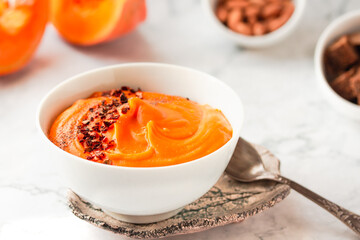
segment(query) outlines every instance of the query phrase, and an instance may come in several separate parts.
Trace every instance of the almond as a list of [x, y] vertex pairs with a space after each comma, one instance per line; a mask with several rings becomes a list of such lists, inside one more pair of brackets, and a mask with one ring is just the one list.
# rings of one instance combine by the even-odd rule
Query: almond
[[254, 23], [253, 28], [253, 34], [257, 36], [262, 35], [264, 35], [267, 31], [265, 24], [259, 22], [255, 22], [257, 23]]
[[268, 20], [267, 26], [270, 31], [274, 31], [278, 29], [282, 26], [288, 21], [292, 14], [294, 10], [294, 6], [290, 1], [289, 3], [285, 3], [284, 6], [283, 10], [280, 16], [277, 18], [272, 19]]
[[222, 5], [218, 7], [216, 11], [216, 15], [217, 17], [220, 21], [225, 23], [227, 19], [228, 15], [228, 13], [227, 9], [223, 6]]
[[260, 7], [261, 7], [267, 4], [267, 1], [265, 0], [249, 0], [250, 4], [259, 6]]
[[260, 7], [256, 5], [251, 5], [247, 7], [246, 7], [244, 11], [245, 11], [245, 16], [249, 18], [258, 17], [260, 12]]
[[250, 24], [244, 23], [245, 22], [240, 22], [238, 23], [231, 29], [239, 33], [246, 35], [252, 35], [252, 30]]
[[228, 0], [225, 5], [228, 9], [237, 8], [244, 8], [248, 6], [249, 4], [249, 2], [245, 0]]
[[232, 28], [240, 22], [243, 18], [243, 14], [241, 9], [239, 8], [235, 8], [228, 13], [227, 24], [230, 28]]
[[270, 18], [275, 18], [280, 15], [281, 12], [283, 8], [282, 4], [278, 3], [270, 3], [263, 8], [261, 12], [261, 17], [265, 19]]

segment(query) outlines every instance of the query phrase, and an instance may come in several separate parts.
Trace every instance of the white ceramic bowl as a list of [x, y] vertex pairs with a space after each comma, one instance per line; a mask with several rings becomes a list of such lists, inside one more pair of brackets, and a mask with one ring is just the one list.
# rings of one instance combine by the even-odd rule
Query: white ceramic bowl
[[[59, 159], [61, 168], [59, 171], [67, 182], [67, 186], [83, 198], [104, 209], [115, 217], [128, 222], [143, 223], [158, 221], [169, 217], [177, 213], [181, 208], [197, 199], [207, 192], [217, 181], [222, 174], [228, 163], [238, 140], [243, 122], [243, 109], [242, 104], [236, 93], [226, 85], [210, 75], [191, 69], [172, 65], [152, 63], [131, 63], [101, 68], [72, 77], [55, 87], [42, 101], [39, 107], [37, 119], [44, 140], [53, 152], [53, 157]], [[181, 164], [163, 167], [138, 168], [114, 166], [96, 163], [75, 156], [62, 150], [48, 140], [47, 135], [50, 127], [56, 116], [78, 99], [88, 97], [92, 92], [118, 88], [125, 85], [134, 88], [139, 87], [143, 90], [187, 97], [202, 104], [208, 104], [221, 110], [232, 125], [233, 131], [233, 136], [224, 146], [212, 153], [196, 160]]]
[[212, 23], [218, 28], [220, 33], [226, 37], [232, 40], [238, 44], [245, 47], [252, 48], [263, 48], [271, 46], [283, 40], [288, 36], [295, 30], [303, 15], [305, 8], [306, 4], [306, 0], [293, 0], [295, 6], [295, 10], [289, 20], [281, 27], [275, 31], [265, 35], [261, 36], [247, 36], [233, 31], [227, 27], [217, 18], [215, 13], [216, 5], [219, 0], [202, 0], [202, 4], [206, 14], [209, 18]]
[[344, 99], [335, 92], [331, 87], [325, 77], [324, 56], [325, 49], [334, 41], [343, 35], [357, 31], [360, 31], [360, 10], [356, 10], [348, 13], [338, 18], [331, 23], [324, 31], [320, 37], [317, 43], [314, 59], [315, 69], [319, 85], [320, 88], [324, 96], [335, 109], [339, 112], [351, 118], [355, 119], [360, 120], [360, 106], [350, 102]]

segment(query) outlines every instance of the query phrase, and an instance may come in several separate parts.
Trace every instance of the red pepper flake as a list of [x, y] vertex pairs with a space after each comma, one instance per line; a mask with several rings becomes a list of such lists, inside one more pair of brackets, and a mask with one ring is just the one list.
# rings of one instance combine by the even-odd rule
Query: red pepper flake
[[111, 163], [113, 162], [109, 159], [105, 159], [104, 161], [103, 159], [103, 163], [109, 165], [113, 164]]
[[106, 126], [107, 128], [114, 123], [111, 122], [109, 121], [104, 121], [105, 128]]
[[116, 145], [115, 140], [111, 140], [107, 145], [106, 150], [110, 149], [115, 148]]
[[95, 154], [96, 157], [102, 160], [103, 159], [106, 157], [105, 153], [98, 151], [96, 151]]
[[122, 114], [126, 114], [130, 108], [128, 107], [123, 107], [121, 110], [121, 112]]
[[128, 103], [128, 100], [124, 93], [123, 92], [120, 96], [121, 105], [122, 104]]
[[130, 109], [127, 96], [123, 91], [127, 91], [127, 94], [135, 94], [137, 97], [142, 98], [142, 93], [140, 89], [136, 91], [124, 85], [121, 89], [115, 89], [103, 92], [101, 96], [111, 97], [110, 99], [104, 100], [99, 104], [90, 108], [87, 117], [84, 118], [77, 127], [78, 137], [79, 142], [84, 146], [84, 153], [87, 153], [87, 159], [96, 162], [102, 162], [106, 164], [112, 164], [111, 160], [109, 160], [103, 151], [113, 149], [116, 147], [116, 142], [105, 137], [106, 132], [114, 127], [114, 125], [120, 117], [120, 113], [125, 115]]
[[100, 127], [97, 125], [96, 125], [92, 127], [92, 130], [95, 131], [99, 132], [100, 131]]
[[111, 91], [110, 94], [111, 96], [118, 97], [121, 95], [122, 91], [119, 89], [115, 89]]
[[120, 102], [116, 99], [113, 100], [113, 104], [115, 107], [119, 107], [120, 106]]
[[86, 147], [88, 148], [85, 148], [84, 153], [90, 152], [94, 150], [90, 147]]
[[121, 116], [117, 115], [112, 115], [110, 119], [114, 119], [115, 120], [119, 118]]

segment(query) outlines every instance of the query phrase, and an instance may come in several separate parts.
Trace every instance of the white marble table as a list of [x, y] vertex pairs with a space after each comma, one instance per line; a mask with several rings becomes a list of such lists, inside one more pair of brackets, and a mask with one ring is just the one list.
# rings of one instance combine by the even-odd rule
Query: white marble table
[[[242, 134], [245, 138], [270, 148], [282, 161], [282, 171], [284, 175], [294, 179], [324, 196], [355, 212], [360, 213], [360, 123], [352, 121], [336, 113], [319, 94], [313, 68], [313, 54], [316, 41], [324, 27], [334, 18], [347, 11], [360, 7], [360, 0], [309, 0], [305, 16], [297, 31], [284, 44], [265, 50], [245, 50], [222, 38], [204, 16], [199, 1], [188, 1], [170, 0], [164, 1], [148, 0], [148, 20], [136, 31], [114, 43], [88, 48], [72, 47], [61, 40], [50, 25], [47, 30], [40, 48], [30, 65], [19, 73], [0, 79], [0, 239], [122, 239], [124, 238], [97, 228], [74, 217], [66, 204], [66, 190], [53, 166], [50, 154], [43, 149], [35, 123], [35, 111], [40, 100], [46, 92], [65, 79], [75, 74], [98, 67], [124, 62], [143, 61], [163, 62], [187, 66], [213, 74], [231, 86], [241, 97], [245, 105], [246, 119]], [[174, 237], [170, 239], [345, 239], [358, 239], [351, 231], [325, 211], [293, 191], [288, 198], [273, 208], [244, 222], [190, 235]]]

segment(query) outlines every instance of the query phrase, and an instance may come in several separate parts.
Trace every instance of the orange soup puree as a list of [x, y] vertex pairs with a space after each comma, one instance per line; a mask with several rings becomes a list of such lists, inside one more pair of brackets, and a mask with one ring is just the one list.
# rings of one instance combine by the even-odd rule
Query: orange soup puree
[[62, 149], [72, 154], [91, 161], [113, 165], [133, 167], [153, 167], [173, 165], [194, 160], [215, 151], [229, 141], [232, 136], [232, 127], [220, 110], [212, 108], [208, 105], [201, 105], [186, 98], [157, 93], [137, 91], [126, 87], [120, 89], [95, 93], [86, 99], [80, 99], [58, 116], [50, 129], [49, 137], [52, 142]]

